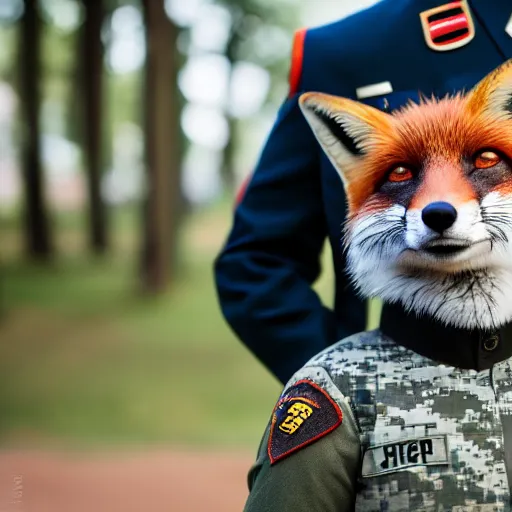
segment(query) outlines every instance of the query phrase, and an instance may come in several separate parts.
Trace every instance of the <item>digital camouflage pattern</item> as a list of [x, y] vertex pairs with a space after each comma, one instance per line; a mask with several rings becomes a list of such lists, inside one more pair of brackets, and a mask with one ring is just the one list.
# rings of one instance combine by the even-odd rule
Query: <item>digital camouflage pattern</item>
[[[355, 506], [356, 511], [465, 511], [510, 511], [510, 493], [505, 456], [505, 446], [512, 444], [511, 412], [512, 404], [512, 371], [510, 358], [484, 371], [458, 369], [435, 362], [397, 344], [377, 331], [353, 335], [327, 349], [312, 359], [295, 377], [302, 379], [307, 376], [320, 385], [331, 387], [332, 383], [340, 393], [332, 398], [348, 403], [360, 431], [361, 469], [356, 478], [359, 485]], [[320, 369], [324, 369], [333, 382], [329, 383]]]

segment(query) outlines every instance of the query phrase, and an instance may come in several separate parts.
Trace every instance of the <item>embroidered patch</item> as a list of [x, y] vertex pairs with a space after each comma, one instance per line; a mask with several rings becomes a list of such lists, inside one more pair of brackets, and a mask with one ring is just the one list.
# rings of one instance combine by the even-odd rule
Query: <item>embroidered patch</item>
[[425, 40], [428, 46], [435, 51], [449, 51], [463, 46], [469, 43], [475, 37], [475, 30], [474, 25], [468, 5], [466, 0], [462, 0], [449, 3], [420, 13], [420, 17]]
[[283, 393], [273, 412], [268, 447], [268, 454], [272, 465], [273, 464], [294, 452], [312, 443], [336, 429], [342, 422], [342, 412], [340, 408], [323, 389], [311, 381], [305, 379], [297, 382]]
[[402, 470], [414, 466], [437, 465], [445, 465], [449, 464], [449, 455], [447, 435], [439, 435], [413, 439], [401, 440], [386, 443], [370, 447], [366, 449], [363, 459], [362, 472], [362, 477], [366, 478]]

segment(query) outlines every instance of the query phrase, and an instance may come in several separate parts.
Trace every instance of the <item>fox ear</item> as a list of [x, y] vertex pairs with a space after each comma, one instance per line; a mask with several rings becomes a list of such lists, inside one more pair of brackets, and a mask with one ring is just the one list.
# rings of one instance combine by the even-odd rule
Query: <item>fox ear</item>
[[306, 93], [300, 96], [299, 103], [302, 111], [321, 146], [340, 175], [345, 185], [350, 181], [350, 175], [357, 167], [357, 163], [365, 155], [379, 133], [391, 130], [391, 116], [372, 107], [347, 99], [320, 93]]
[[477, 84], [469, 94], [467, 107], [471, 113], [476, 114], [486, 112], [495, 117], [506, 119], [512, 119], [512, 58], [493, 71]]

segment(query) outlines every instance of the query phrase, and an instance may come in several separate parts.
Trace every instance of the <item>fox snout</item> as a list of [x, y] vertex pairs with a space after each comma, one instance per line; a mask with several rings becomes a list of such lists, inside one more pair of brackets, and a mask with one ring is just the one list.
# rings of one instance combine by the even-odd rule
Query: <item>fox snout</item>
[[441, 234], [455, 223], [457, 216], [457, 211], [455, 207], [447, 202], [439, 201], [437, 202], [433, 202], [429, 204], [422, 210], [421, 217], [424, 224], [437, 233]]

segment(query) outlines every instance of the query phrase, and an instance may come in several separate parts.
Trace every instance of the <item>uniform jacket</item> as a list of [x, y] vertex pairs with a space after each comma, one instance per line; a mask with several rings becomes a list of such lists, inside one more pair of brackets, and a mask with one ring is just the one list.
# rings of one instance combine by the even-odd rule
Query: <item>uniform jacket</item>
[[[371, 105], [392, 110], [403, 105], [409, 99], [418, 100], [420, 93], [439, 96], [471, 87], [490, 71], [512, 56], [512, 39], [504, 30], [512, 9], [511, 0], [469, 0], [476, 37], [468, 44], [452, 51], [438, 52], [427, 47], [418, 13], [446, 3], [441, 0], [385, 0], [371, 8], [329, 25], [298, 32], [295, 38], [290, 77], [290, 94], [282, 106], [246, 191], [236, 209], [233, 226], [225, 246], [215, 263], [215, 277], [222, 310], [231, 327], [252, 352], [283, 382], [314, 355], [340, 339], [365, 329], [365, 304], [356, 295], [344, 271], [345, 259], [340, 245], [341, 229], [345, 215], [345, 196], [339, 176], [321, 150], [298, 106], [298, 96], [304, 91], [318, 91], [357, 99], [357, 88], [384, 82], [391, 83], [392, 92], [359, 100]], [[335, 295], [334, 312], [325, 307], [311, 287], [320, 272], [319, 257], [327, 237], [332, 248], [335, 271]]]
[[[433, 351], [425, 350], [425, 341], [406, 333], [400, 343], [379, 331], [356, 334], [328, 348], [314, 358], [289, 381], [274, 413], [272, 433], [278, 440], [269, 444], [270, 426], [265, 434], [258, 457], [249, 478], [251, 492], [244, 512], [276, 511], [317, 512], [381, 511], [400, 512], [511, 512], [510, 490], [512, 475], [510, 448], [512, 444], [512, 369], [512, 354], [512, 330], [509, 325], [504, 336], [509, 348], [497, 348], [505, 339], [489, 337], [472, 347], [466, 340], [457, 348], [465, 353], [466, 361], [451, 354], [451, 360], [440, 362], [429, 357]], [[289, 412], [292, 402], [313, 411], [292, 435], [299, 436], [309, 428], [325, 429], [321, 422], [330, 421], [326, 411], [337, 406], [340, 422], [332, 432], [306, 446], [295, 444], [285, 453], [283, 446], [294, 438], [279, 439], [279, 428], [286, 428], [291, 421], [279, 413], [280, 407]], [[301, 401], [291, 402], [297, 384], [310, 387], [310, 401], [305, 402], [308, 392], [300, 391]], [[478, 364], [477, 368], [460, 368], [459, 363]], [[333, 400], [334, 405], [325, 400], [320, 389]], [[469, 362], [467, 354], [474, 350], [475, 360]], [[481, 359], [477, 353], [491, 347]]]

